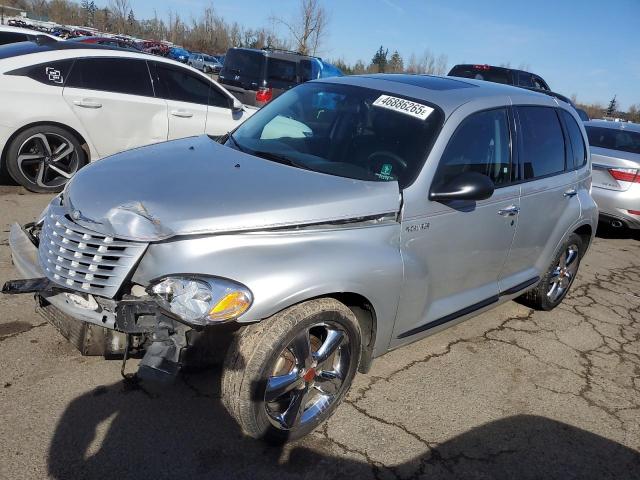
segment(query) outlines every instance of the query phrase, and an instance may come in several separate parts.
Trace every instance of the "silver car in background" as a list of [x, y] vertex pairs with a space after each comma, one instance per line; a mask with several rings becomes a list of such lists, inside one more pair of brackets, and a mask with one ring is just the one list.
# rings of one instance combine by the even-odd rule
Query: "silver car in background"
[[220, 337], [223, 324], [238, 329], [228, 346], [222, 377], [222, 399], [247, 435], [282, 442], [302, 437], [329, 417], [349, 390], [356, 371], [368, 372], [372, 359], [516, 298], [534, 308], [551, 311], [565, 298], [596, 230], [597, 208], [590, 195], [591, 168], [584, 127], [572, 106], [544, 94], [482, 81], [396, 74], [341, 77], [308, 82], [288, 91], [264, 107], [218, 144], [206, 135], [141, 148], [110, 157], [81, 169], [35, 223], [11, 227], [10, 242], [14, 263], [25, 280], [8, 281], [5, 293], [35, 293], [40, 304], [108, 332], [103, 337], [146, 352], [137, 372], [142, 379], [175, 375], [200, 333], [210, 331]]
[[597, 120], [592, 120], [584, 124], [588, 136], [593, 164], [593, 188], [592, 195], [600, 210], [600, 220], [616, 228], [623, 227], [640, 230], [640, 124]]
[[209, 55], [198, 53], [193, 53], [189, 58], [187, 64], [205, 73], [211, 73], [218, 74], [222, 68], [222, 64], [215, 58]]

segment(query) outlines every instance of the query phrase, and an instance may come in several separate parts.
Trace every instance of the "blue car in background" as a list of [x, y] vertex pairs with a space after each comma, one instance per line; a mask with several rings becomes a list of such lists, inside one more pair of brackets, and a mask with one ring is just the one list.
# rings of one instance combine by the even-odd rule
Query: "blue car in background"
[[171, 47], [167, 56], [169, 58], [183, 63], [187, 63], [191, 54], [186, 49], [179, 47]]

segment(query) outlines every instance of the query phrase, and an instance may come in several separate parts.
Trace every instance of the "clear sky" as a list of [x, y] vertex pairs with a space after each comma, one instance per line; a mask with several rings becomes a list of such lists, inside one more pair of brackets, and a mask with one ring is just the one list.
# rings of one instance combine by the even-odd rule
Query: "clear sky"
[[[640, 0], [538, 0], [534, 2], [513, 0], [324, 0], [324, 5], [331, 15], [329, 34], [321, 53], [324, 58], [342, 58], [351, 63], [361, 58], [367, 64], [381, 44], [391, 52], [397, 49], [406, 60], [412, 52], [419, 54], [427, 48], [437, 54], [447, 54], [449, 67], [457, 63], [476, 63], [499, 64], [509, 62], [515, 68], [523, 64], [543, 77], [554, 91], [568, 95], [577, 94], [578, 101], [607, 103], [615, 93], [623, 110], [633, 103], [640, 103]], [[137, 18], [152, 17], [155, 8], [159, 16], [166, 17], [170, 9], [179, 12], [185, 20], [196, 17], [206, 6], [211, 6], [228, 21], [236, 21], [248, 28], [268, 26], [270, 16], [275, 15], [290, 18], [298, 9], [299, 0], [170, 0], [130, 0]], [[98, 0], [97, 5], [104, 6], [109, 0]]]

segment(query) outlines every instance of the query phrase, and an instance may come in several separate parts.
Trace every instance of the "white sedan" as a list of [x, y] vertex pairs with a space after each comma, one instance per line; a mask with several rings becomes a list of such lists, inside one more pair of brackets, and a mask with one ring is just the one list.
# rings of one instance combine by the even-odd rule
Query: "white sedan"
[[68, 42], [24, 42], [0, 47], [0, 136], [1, 162], [14, 180], [32, 191], [41, 192], [59, 191], [77, 170], [87, 163], [122, 151], [158, 142], [204, 134], [219, 136], [226, 134], [254, 113], [255, 109], [244, 106], [226, 90], [207, 76], [177, 62], [159, 57], [138, 53]]

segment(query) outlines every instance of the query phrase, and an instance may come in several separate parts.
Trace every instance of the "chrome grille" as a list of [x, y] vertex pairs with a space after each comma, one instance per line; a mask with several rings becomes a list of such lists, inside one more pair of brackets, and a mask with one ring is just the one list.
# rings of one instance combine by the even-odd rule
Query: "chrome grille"
[[49, 279], [68, 288], [109, 298], [113, 297], [117, 292], [132, 268], [146, 249], [147, 244], [129, 241], [103, 235], [81, 227], [62, 215], [50, 214], [45, 219], [40, 237], [39, 252], [40, 262], [44, 272]]

